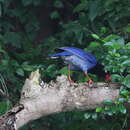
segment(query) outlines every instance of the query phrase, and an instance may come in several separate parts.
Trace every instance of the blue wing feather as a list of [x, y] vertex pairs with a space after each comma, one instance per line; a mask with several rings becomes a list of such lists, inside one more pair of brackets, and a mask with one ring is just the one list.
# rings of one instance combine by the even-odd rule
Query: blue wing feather
[[56, 57], [65, 56], [69, 56], [73, 54], [67, 51], [64, 51], [64, 52], [53, 54], [47, 55], [50, 57]]
[[63, 50], [66, 52], [68, 52], [77, 56], [86, 61], [88, 61], [93, 64], [96, 64], [97, 63], [96, 59], [94, 55], [81, 49], [73, 47], [63, 47], [58, 49]]

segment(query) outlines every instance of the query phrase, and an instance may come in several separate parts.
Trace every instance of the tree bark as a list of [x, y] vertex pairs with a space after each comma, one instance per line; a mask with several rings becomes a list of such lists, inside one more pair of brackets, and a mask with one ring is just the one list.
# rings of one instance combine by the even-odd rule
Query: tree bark
[[[14, 113], [15, 118], [14, 123], [15, 129], [19, 128], [25, 124], [31, 121], [39, 118], [43, 116], [45, 116], [56, 113], [67, 111], [78, 110], [82, 110], [95, 109], [96, 107], [103, 106], [103, 101], [106, 99], [110, 99], [114, 101], [119, 97], [119, 92], [120, 84], [114, 83], [105, 83], [101, 82], [95, 83], [91, 86], [90, 86], [86, 83], [81, 83], [75, 84], [77, 83], [70, 84], [67, 79], [68, 78], [64, 75], [58, 76], [55, 82], [53, 80], [49, 83], [40, 82], [40, 75], [38, 70], [36, 71], [31, 73], [30, 78], [26, 79], [25, 83], [21, 92], [21, 98], [18, 104], [22, 104], [23, 108]], [[3, 120], [2, 115], [0, 118], [0, 122]], [[7, 113], [4, 115], [3, 116], [7, 116]], [[10, 118], [10, 116], [7, 117]]]

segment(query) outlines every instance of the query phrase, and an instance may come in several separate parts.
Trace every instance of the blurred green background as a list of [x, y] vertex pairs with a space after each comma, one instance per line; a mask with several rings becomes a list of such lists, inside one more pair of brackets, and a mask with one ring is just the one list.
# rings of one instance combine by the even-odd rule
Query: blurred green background
[[[4, 97], [0, 92], [0, 114], [3, 114], [19, 101], [20, 92], [24, 83], [25, 79], [29, 76], [30, 72], [39, 68], [41, 72], [43, 80], [47, 82], [55, 79], [57, 75], [63, 74], [67, 74], [67, 68], [63, 65], [61, 60], [52, 60], [47, 57], [48, 54], [54, 53], [56, 48], [64, 46], [72, 46], [80, 48], [93, 53], [98, 60], [98, 65], [91, 72], [91, 76], [95, 82], [104, 81], [104, 75], [106, 70], [111, 74], [112, 82], [119, 82], [123, 85], [120, 90], [120, 97], [118, 101], [114, 102], [108, 100], [104, 101], [105, 106], [102, 108], [99, 107], [95, 110], [80, 112], [76, 111], [56, 114], [34, 121], [21, 128], [21, 130], [130, 130], [129, 117], [129, 110], [122, 104], [125, 102], [129, 103], [130, 101], [130, 44], [130, 0], [105, 0], [107, 1], [99, 0], [0, 0], [0, 84], [0, 90], [5, 93]], [[78, 82], [85, 81], [85, 76], [79, 72], [72, 72], [72, 77]], [[78, 73], [77, 77], [74, 73]]]

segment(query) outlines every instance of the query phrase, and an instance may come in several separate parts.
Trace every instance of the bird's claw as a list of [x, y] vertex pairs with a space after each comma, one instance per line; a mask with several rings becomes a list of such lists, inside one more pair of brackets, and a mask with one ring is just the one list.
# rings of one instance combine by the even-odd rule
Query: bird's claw
[[71, 83], [76, 83], [74, 81], [69, 79], [70, 84]]
[[93, 80], [90, 79], [88, 82], [89, 85], [92, 85], [94, 83]]

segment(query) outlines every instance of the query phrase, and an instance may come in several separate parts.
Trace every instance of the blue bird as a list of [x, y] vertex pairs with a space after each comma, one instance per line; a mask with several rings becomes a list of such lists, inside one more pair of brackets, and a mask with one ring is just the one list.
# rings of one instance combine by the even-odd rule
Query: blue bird
[[73, 47], [61, 47], [63, 48], [59, 48], [57, 49], [64, 51], [59, 53], [54, 54], [50, 54], [49, 57], [54, 58], [56, 58], [61, 57], [64, 61], [64, 63], [68, 65], [68, 80], [71, 82], [73, 82], [73, 80], [71, 80], [70, 74], [70, 70], [81, 71], [83, 71], [86, 76], [87, 76], [89, 80], [88, 83], [90, 84], [94, 83], [93, 82], [89, 76], [88, 75], [88, 70], [94, 67], [97, 63], [97, 61], [94, 55], [81, 49]]

